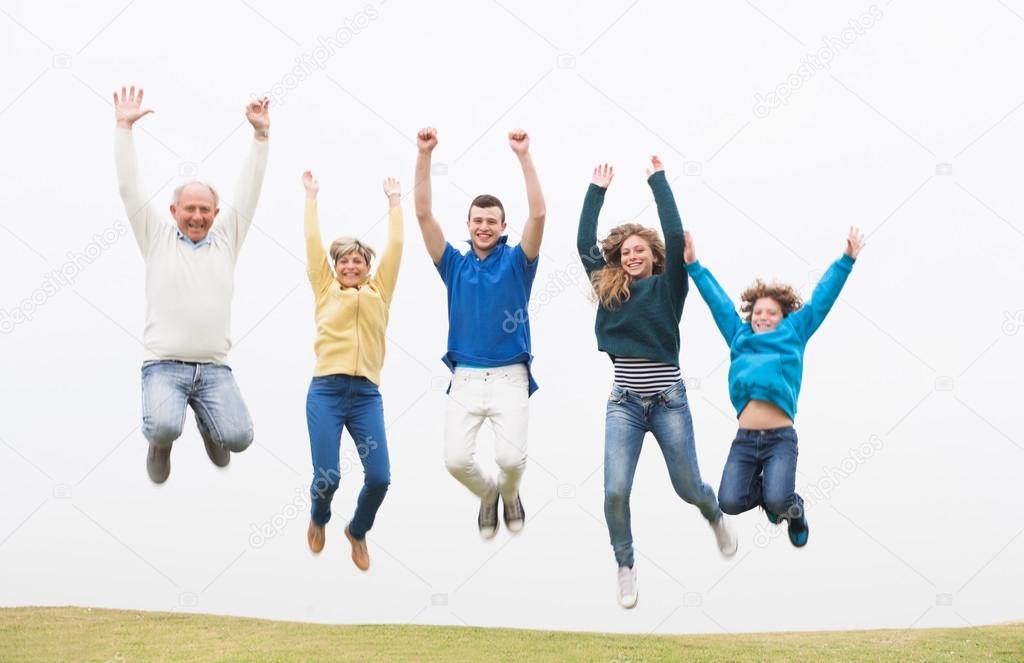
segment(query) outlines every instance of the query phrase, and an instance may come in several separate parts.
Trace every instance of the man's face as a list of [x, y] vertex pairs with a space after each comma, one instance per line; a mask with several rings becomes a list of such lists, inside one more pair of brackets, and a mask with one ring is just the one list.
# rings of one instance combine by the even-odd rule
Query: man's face
[[470, 217], [468, 223], [468, 227], [471, 241], [474, 248], [485, 251], [493, 249], [497, 244], [506, 227], [500, 207], [480, 207], [473, 205], [470, 210]]
[[216, 207], [214, 195], [207, 186], [196, 183], [192, 183], [185, 186], [182, 190], [177, 203], [170, 206], [171, 213], [174, 218], [181, 233], [194, 242], [198, 242], [206, 237], [220, 209]]

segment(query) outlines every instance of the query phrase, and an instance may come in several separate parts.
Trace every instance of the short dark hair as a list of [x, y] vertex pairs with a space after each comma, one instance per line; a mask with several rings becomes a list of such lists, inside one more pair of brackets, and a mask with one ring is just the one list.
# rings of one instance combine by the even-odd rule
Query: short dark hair
[[501, 201], [495, 196], [487, 194], [482, 194], [475, 197], [472, 202], [467, 213], [467, 219], [471, 218], [471, 211], [474, 206], [482, 208], [498, 207], [501, 211], [501, 219], [503, 223], [505, 220], [505, 212]]

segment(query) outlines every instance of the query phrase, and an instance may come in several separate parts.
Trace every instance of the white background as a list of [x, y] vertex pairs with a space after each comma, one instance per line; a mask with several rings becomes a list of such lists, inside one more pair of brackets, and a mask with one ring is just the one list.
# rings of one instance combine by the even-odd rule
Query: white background
[[[0, 6], [0, 306], [9, 316], [107, 228], [127, 227], [113, 169], [111, 92], [123, 83], [145, 85], [147, 106], [157, 110], [135, 130], [144, 184], [162, 207], [191, 168], [229, 198], [250, 137], [242, 107], [252, 95], [268, 92], [324, 37], [347, 25], [346, 43], [303, 83], [279, 90], [272, 107], [271, 156], [256, 221], [238, 262], [231, 363], [256, 422], [256, 442], [221, 472], [207, 461], [190, 415], [166, 485], [152, 486], [144, 470], [146, 444], [139, 430], [144, 264], [127, 232], [30, 309], [33, 318], [0, 335], [0, 604], [92, 606], [242, 615], [333, 623], [430, 623], [655, 633], [952, 626], [1020, 620], [1024, 518], [1018, 507], [1024, 442], [1019, 424], [1024, 313], [1024, 214], [1019, 147], [1024, 139], [1024, 1], [879, 3], [881, 16], [763, 118], [755, 114], [755, 96], [770, 92], [871, 6], [869, 2], [629, 2], [322, 3], [296, 8], [260, 0], [219, 3], [33, 3], [2, 0]], [[652, 152], [661, 156], [702, 260], [734, 297], [757, 275], [787, 280], [805, 292], [841, 250], [848, 225], [859, 224], [869, 241], [838, 303], [808, 348], [799, 417], [799, 489], [809, 497], [810, 544], [799, 551], [757, 511], [735, 518], [740, 553], [725, 562], [698, 511], [674, 496], [658, 447], [649, 436], [631, 497], [641, 599], [630, 613], [615, 604], [615, 566], [602, 513], [603, 415], [612, 367], [595, 349], [593, 311], [575, 254], [575, 225], [593, 164], [606, 160], [617, 167], [598, 233], [627, 220], [658, 225], [642, 170]], [[521, 537], [481, 543], [476, 532], [477, 503], [444, 469], [441, 451], [446, 325], [444, 289], [424, 250], [406, 197], [406, 251], [392, 312], [382, 384], [394, 481], [370, 538], [371, 572], [355, 570], [337, 518], [320, 558], [306, 550], [306, 492], [311, 471], [303, 403], [313, 363], [312, 301], [304, 276], [301, 171], [311, 167], [320, 180], [324, 239], [355, 233], [382, 247], [386, 206], [380, 180], [393, 174], [411, 191], [417, 128], [439, 127], [434, 203], [449, 240], [464, 238], [463, 216], [473, 194], [489, 191], [506, 202], [513, 242], [526, 215], [525, 188], [504, 132], [525, 126], [547, 199], [547, 227], [531, 312], [539, 390], [531, 400], [530, 461], [522, 488], [528, 523]], [[688, 381], [702, 473], [716, 489], [736, 424], [726, 393], [727, 351], [695, 289], [683, 316], [681, 363]], [[350, 515], [362, 476], [349, 472], [334, 502], [338, 516]], [[480, 451], [491, 468], [489, 433]]]

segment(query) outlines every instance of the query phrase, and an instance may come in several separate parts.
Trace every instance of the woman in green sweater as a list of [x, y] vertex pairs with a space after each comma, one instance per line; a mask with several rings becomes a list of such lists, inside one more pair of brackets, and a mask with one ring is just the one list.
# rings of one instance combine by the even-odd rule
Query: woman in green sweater
[[596, 235], [598, 216], [614, 171], [608, 164], [596, 167], [583, 204], [576, 245], [599, 303], [595, 326], [599, 350], [608, 353], [614, 364], [614, 381], [607, 405], [604, 460], [605, 515], [618, 568], [619, 601], [623, 608], [634, 608], [638, 598], [629, 502], [632, 484], [645, 433], [652, 432], [662, 450], [675, 491], [685, 502], [696, 505], [713, 529], [721, 553], [728, 557], [736, 554], [736, 540], [726, 522], [712, 488], [702, 481], [695, 451], [693, 427], [679, 365], [680, 338], [679, 325], [689, 282], [683, 266], [684, 233], [681, 220], [660, 160], [655, 156], [647, 173], [665, 238], [663, 243], [656, 230], [632, 223], [615, 227], [598, 246]]

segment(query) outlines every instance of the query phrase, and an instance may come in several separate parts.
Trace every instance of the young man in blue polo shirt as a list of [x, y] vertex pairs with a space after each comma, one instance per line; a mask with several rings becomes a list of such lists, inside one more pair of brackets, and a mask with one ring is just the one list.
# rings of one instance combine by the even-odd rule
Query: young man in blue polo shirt
[[[527, 308], [538, 261], [545, 220], [545, 202], [529, 150], [529, 136], [520, 129], [508, 134], [510, 146], [520, 162], [526, 183], [529, 211], [520, 244], [511, 248], [507, 242], [504, 208], [496, 196], [478, 195], [470, 206], [467, 223], [470, 249], [463, 254], [445, 240], [441, 226], [432, 214], [431, 155], [438, 142], [436, 128], [425, 128], [418, 132], [415, 199], [416, 213], [426, 247], [447, 289], [449, 326], [448, 351], [442, 359], [453, 373], [446, 413], [445, 434], [445, 460], [448, 471], [481, 500], [477, 526], [483, 539], [493, 539], [498, 529], [497, 501], [501, 498], [506, 526], [511, 533], [520, 532], [526, 519], [518, 487], [526, 464], [528, 400], [537, 387], [530, 370], [532, 359]], [[484, 474], [475, 459], [476, 437], [485, 419], [489, 420], [495, 434], [495, 454], [499, 472], [496, 480]]]

